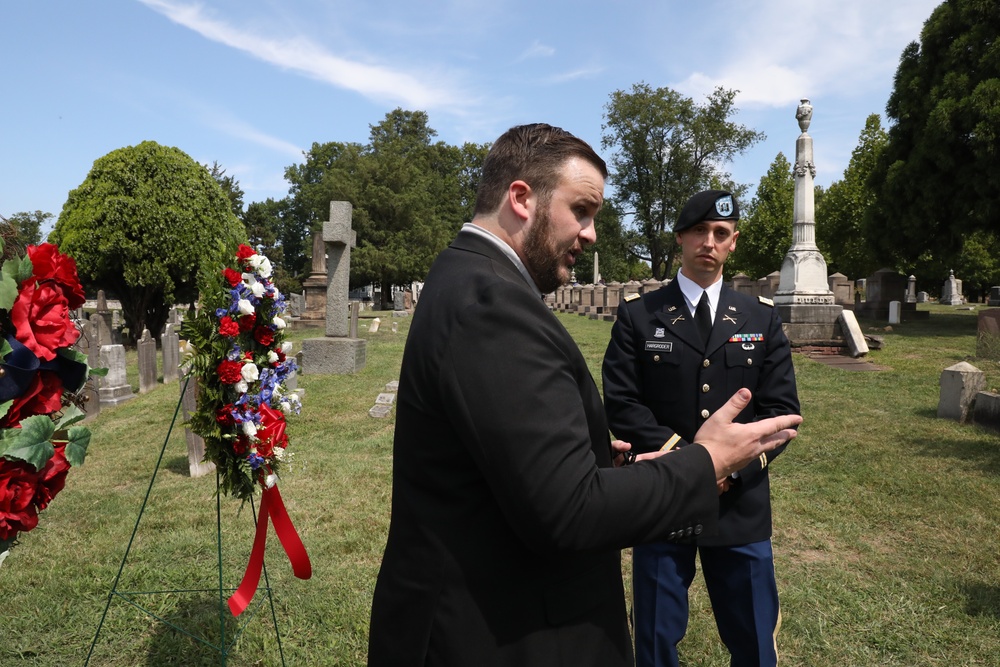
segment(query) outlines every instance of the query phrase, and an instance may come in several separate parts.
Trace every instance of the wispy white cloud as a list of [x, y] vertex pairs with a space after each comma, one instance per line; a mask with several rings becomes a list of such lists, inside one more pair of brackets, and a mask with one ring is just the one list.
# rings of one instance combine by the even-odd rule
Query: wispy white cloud
[[529, 59], [549, 57], [553, 56], [556, 52], [555, 48], [541, 43], [537, 38], [533, 43], [516, 58], [515, 62], [521, 62]]
[[691, 74], [675, 86], [686, 94], [701, 98], [717, 86], [741, 90], [740, 104], [773, 107], [787, 106], [804, 96], [825, 94], [847, 95], [862, 94], [882, 85], [893, 74], [903, 47], [918, 36], [922, 23], [940, 0], [911, 0], [904, 5], [893, 0], [841, 0], [836, 3], [808, 3], [795, 0], [769, 0], [764, 3], [733, 5], [741, 8], [731, 19], [735, 34], [740, 34], [739, 46], [727, 51], [724, 58]]
[[361, 62], [337, 56], [310, 40], [302, 37], [274, 38], [241, 29], [208, 15], [200, 5], [175, 2], [171, 0], [139, 0], [144, 4], [176, 23], [194, 31], [206, 38], [244, 52], [273, 65], [295, 71], [338, 87], [352, 90], [366, 97], [382, 101], [391, 100], [407, 106], [421, 109], [451, 107], [453, 111], [466, 106], [471, 102], [465, 94], [447, 80], [433, 80], [431, 76], [419, 77], [401, 70], [386, 66]]
[[605, 67], [594, 67], [592, 68], [582, 68], [554, 75], [547, 79], [547, 83], [564, 83], [581, 79], [592, 78], [599, 75], [604, 72]]

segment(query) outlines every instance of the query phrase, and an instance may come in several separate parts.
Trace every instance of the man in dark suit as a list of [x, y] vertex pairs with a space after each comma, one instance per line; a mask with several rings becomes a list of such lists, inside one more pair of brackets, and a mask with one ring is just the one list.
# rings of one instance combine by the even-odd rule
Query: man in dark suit
[[[700, 427], [740, 387], [752, 390], [754, 398], [736, 420], [742, 422], [800, 412], [789, 344], [771, 300], [739, 294], [722, 284], [723, 266], [737, 239], [738, 204], [729, 192], [712, 190], [695, 194], [684, 207], [675, 228], [683, 262], [675, 280], [655, 292], [627, 297], [621, 304], [603, 365], [605, 402], [612, 433], [629, 441], [636, 452], [686, 450]], [[784, 444], [720, 481], [719, 534], [694, 536], [681, 542], [665, 542], [639, 545], [633, 548], [633, 592], [637, 666], [644, 667], [678, 666], [676, 645], [684, 636], [688, 620], [688, 590], [695, 573], [695, 555], [698, 551], [720, 635], [732, 655], [732, 666], [774, 665], [777, 659], [775, 642], [780, 620], [771, 546], [771, 515], [767, 465], [784, 449]]]
[[699, 444], [672, 455], [616, 468], [601, 398], [580, 351], [559, 321], [545, 306], [541, 296], [567, 280], [577, 255], [595, 239], [594, 218], [602, 203], [606, 166], [589, 145], [560, 129], [540, 124], [512, 128], [496, 141], [484, 163], [473, 220], [439, 256], [428, 274], [412, 323], [402, 361], [395, 428], [391, 525], [373, 600], [368, 660], [371, 667], [518, 665], [632, 665], [632, 647], [625, 613], [619, 549], [638, 541], [715, 531], [718, 513], [716, 481], [791, 435], [798, 418], [745, 426], [730, 423], [750, 398], [744, 391], [697, 435]]

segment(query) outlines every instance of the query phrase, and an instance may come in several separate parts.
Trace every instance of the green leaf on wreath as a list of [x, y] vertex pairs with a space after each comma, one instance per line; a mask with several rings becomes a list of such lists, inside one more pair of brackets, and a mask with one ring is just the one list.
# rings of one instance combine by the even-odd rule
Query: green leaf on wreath
[[108, 372], [109, 372], [109, 368], [104, 367], [100, 368], [89, 368], [88, 370], [90, 376], [96, 376], [103, 377], [107, 376]]
[[90, 441], [91, 433], [87, 427], [79, 426], [74, 426], [69, 429], [67, 433], [67, 444], [65, 448], [65, 455], [69, 463], [73, 466], [82, 465], [84, 461]]
[[13, 399], [0, 404], [0, 420], [6, 415], [10, 408], [13, 404]]
[[33, 273], [33, 265], [31, 259], [25, 254], [18, 265], [18, 273], [16, 277], [18, 284], [32, 277]]
[[2, 338], [0, 341], [0, 358], [5, 358], [12, 352], [12, 348], [10, 344], [6, 338]]
[[22, 460], [33, 466], [36, 470], [40, 470], [54, 454], [54, 449], [50, 441], [55, 429], [50, 418], [43, 415], [37, 415], [21, 420], [21, 429], [5, 429], [0, 445], [3, 450], [0, 454], [6, 458]]
[[66, 429], [73, 424], [83, 420], [86, 416], [85, 412], [75, 405], [70, 405], [62, 411], [62, 416], [56, 423], [54, 427], [56, 431]]
[[16, 271], [13, 266], [9, 274], [7, 267], [15, 260], [8, 260], [4, 263], [2, 272], [0, 275], [0, 309], [9, 311], [12, 307], [18, 295], [18, 283], [14, 275]]

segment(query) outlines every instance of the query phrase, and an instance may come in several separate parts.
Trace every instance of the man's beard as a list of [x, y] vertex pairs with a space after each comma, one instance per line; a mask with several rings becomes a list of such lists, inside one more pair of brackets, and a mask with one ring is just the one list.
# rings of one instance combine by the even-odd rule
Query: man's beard
[[564, 265], [562, 260], [567, 251], [561, 252], [556, 248], [552, 233], [552, 225], [550, 213], [550, 205], [547, 203], [538, 209], [535, 219], [525, 238], [523, 249], [526, 261], [526, 267], [534, 279], [538, 289], [545, 295], [569, 281], [569, 270], [563, 275]]

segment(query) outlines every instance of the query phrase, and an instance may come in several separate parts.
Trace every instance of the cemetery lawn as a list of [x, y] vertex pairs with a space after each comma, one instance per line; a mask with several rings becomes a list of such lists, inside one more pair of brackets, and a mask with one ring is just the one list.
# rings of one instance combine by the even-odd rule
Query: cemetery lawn
[[[997, 665], [1000, 644], [1000, 436], [977, 427], [935, 418], [941, 370], [963, 360], [987, 372], [987, 388], [1000, 389], [1000, 364], [975, 358], [976, 313], [921, 303], [932, 318], [877, 331], [886, 344], [868, 357], [886, 370], [862, 373], [839, 370], [796, 354], [795, 365], [805, 421], [800, 435], [771, 467], [775, 553], [783, 621], [778, 641], [781, 664], [827, 666]], [[311, 581], [295, 580], [272, 529], [268, 538], [267, 561], [281, 643], [287, 665], [364, 665], [372, 593], [389, 522], [393, 418], [373, 419], [367, 414], [387, 382], [396, 380], [409, 320], [383, 313], [378, 333], [360, 332], [368, 341], [366, 369], [354, 376], [302, 376], [303, 413], [290, 419], [292, 464], [279, 483], [286, 506], [309, 552], [314, 570]], [[179, 386], [173, 383], [102, 412], [90, 424], [93, 436], [86, 464], [70, 471], [67, 485], [0, 568], [0, 665], [82, 665], [88, 654], [177, 405]], [[141, 612], [139, 606], [195, 635], [219, 642], [215, 477], [189, 479], [183, 428], [177, 418], [117, 590], [135, 601], [114, 596], [89, 664], [101, 666], [219, 665], [219, 653]], [[238, 619], [224, 614], [227, 637], [243, 629], [225, 664], [232, 666], [282, 664], [266, 595]], [[702, 582], [695, 579], [688, 636], [681, 645], [682, 665], [728, 666]], [[236, 587], [252, 543], [251, 509], [222, 498], [224, 587]], [[597, 381], [611, 325], [572, 315], [558, 315], [581, 346]], [[293, 331], [292, 341], [321, 334], [320, 330]], [[861, 320], [865, 333], [885, 325]], [[137, 391], [135, 368], [128, 377]], [[622, 560], [628, 577], [629, 552]]]

